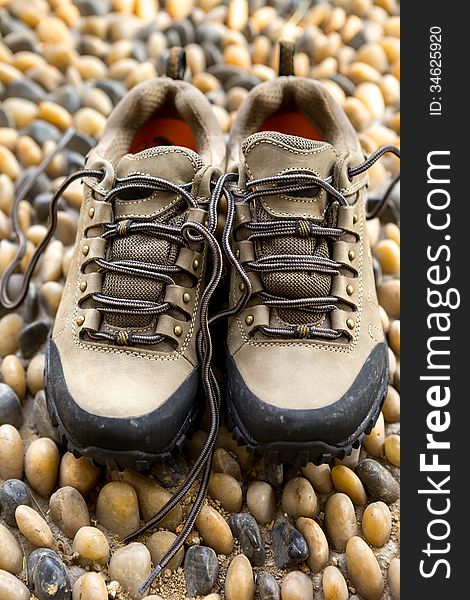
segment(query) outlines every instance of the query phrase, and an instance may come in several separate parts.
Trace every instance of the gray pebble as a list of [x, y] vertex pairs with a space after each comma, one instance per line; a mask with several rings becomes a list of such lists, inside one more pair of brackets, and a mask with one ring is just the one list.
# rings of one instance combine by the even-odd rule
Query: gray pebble
[[45, 394], [44, 389], [37, 392], [34, 400], [33, 409], [34, 422], [37, 430], [41, 437], [46, 437], [51, 439], [58, 444], [60, 443], [57, 433], [51, 423], [46, 403]]
[[94, 147], [95, 141], [90, 137], [85, 134], [76, 131], [70, 140], [67, 147], [70, 151], [78, 154], [84, 156]]
[[230, 78], [224, 83], [224, 87], [226, 91], [227, 91], [234, 87], [241, 87], [247, 90], [250, 90], [261, 82], [260, 78], [244, 73], [240, 73], [242, 74], [237, 74]]
[[110, 0], [75, 0], [75, 3], [80, 12], [81, 16], [90, 16], [95, 15], [102, 16], [106, 15], [111, 12], [112, 8]]
[[98, 80], [95, 84], [95, 86], [103, 91], [109, 96], [111, 100], [114, 105], [118, 103], [123, 97], [127, 90], [123, 83], [116, 81], [110, 80], [104, 79], [106, 80]]
[[34, 52], [36, 48], [37, 39], [33, 32], [29, 30], [19, 30], [10, 32], [3, 40], [13, 53], [16, 53], [22, 51], [27, 51]]
[[274, 557], [274, 561], [280, 569], [297, 565], [305, 561], [309, 557], [309, 552], [306, 540], [299, 531], [292, 526], [288, 521], [278, 521], [272, 531], [272, 548]]
[[68, 172], [72, 172], [76, 170], [84, 168], [85, 158], [82, 154], [76, 152], [67, 152], [67, 168]]
[[382, 270], [379, 262], [374, 256], [372, 259], [373, 270], [376, 288], [380, 287], [382, 283]]
[[[38, 299], [35, 285], [31, 283], [26, 297], [22, 305], [18, 310], [19, 313], [25, 317], [28, 321], [32, 320], [36, 317], [38, 310]], [[8, 288], [8, 295], [13, 298], [17, 296], [21, 289], [23, 279], [22, 275], [16, 273], [12, 275], [9, 281]], [[0, 305], [0, 318], [10, 311]]]
[[103, 40], [93, 35], [85, 35], [81, 37], [77, 50], [81, 56], [93, 56], [97, 57], [101, 59], [105, 58], [109, 50], [109, 44]]
[[59, 129], [55, 126], [43, 120], [38, 119], [25, 128], [26, 129], [22, 132], [31, 137], [41, 146], [48, 140], [52, 140], [56, 142], [61, 138], [61, 133]]
[[332, 75], [331, 74], [330, 79], [339, 85], [339, 86], [344, 92], [348, 96], [354, 95], [353, 94], [356, 86], [354, 84], [349, 78], [344, 75], [339, 73], [336, 73]]
[[201, 43], [201, 47], [203, 48], [206, 62], [207, 66], [215, 65], [223, 62], [223, 57], [221, 52], [214, 43], [209, 41], [205, 41]]
[[70, 580], [65, 567], [57, 554], [51, 550], [46, 548], [39, 548], [31, 553], [28, 558], [28, 582], [30, 586], [39, 600], [71, 600], [72, 594], [72, 588]]
[[0, 508], [2, 511], [2, 516], [6, 523], [12, 527], [17, 527], [15, 516], [15, 510], [20, 505], [31, 506], [31, 497], [28, 488], [21, 480], [15, 479], [9, 479], [4, 482], [0, 488]]
[[400, 497], [400, 488], [398, 483], [389, 471], [378, 462], [372, 459], [365, 459], [356, 466], [355, 472], [361, 480], [370, 496], [374, 500], [380, 500], [388, 504], [395, 502]]
[[4, 127], [13, 128], [14, 126], [14, 121], [12, 116], [10, 112], [6, 107], [1, 107], [0, 105], [0, 127]]
[[23, 418], [22, 415], [22, 407], [17, 395], [6, 383], [0, 383], [0, 425], [7, 424], [11, 425], [17, 428], [21, 426]]
[[18, 339], [19, 348], [24, 358], [31, 358], [36, 354], [46, 341], [50, 329], [50, 325], [43, 321], [36, 321], [25, 326], [19, 334]]
[[139, 62], [143, 62], [146, 61], [148, 55], [147, 50], [145, 43], [141, 40], [136, 39], [138, 40], [134, 40], [132, 47], [131, 57], [135, 59]]
[[261, 536], [259, 527], [254, 517], [247, 513], [239, 513], [233, 514], [229, 517], [228, 522], [233, 535], [239, 540], [242, 551], [250, 561], [253, 566], [263, 566], [266, 556], [264, 542]]
[[[43, 173], [34, 176], [34, 180], [32, 184], [30, 189], [27, 194], [27, 199], [34, 199], [34, 197], [45, 192], [50, 191], [51, 187], [51, 183], [47, 176]], [[35, 172], [35, 167], [29, 167], [22, 170], [22, 175], [19, 179], [18, 183], [17, 188], [33, 173]]]
[[369, 41], [363, 30], [361, 30], [349, 40], [348, 45], [354, 49], [355, 50], [357, 50], [363, 45]]
[[65, 108], [69, 113], [75, 113], [82, 105], [79, 96], [75, 87], [70, 84], [66, 84], [57, 88], [50, 96], [50, 99], [54, 102]]
[[36, 215], [39, 222], [44, 222], [47, 220], [49, 212], [49, 205], [53, 194], [46, 192], [38, 194], [34, 198], [32, 204], [36, 212]]
[[184, 564], [184, 572], [186, 583], [186, 592], [189, 597], [203, 596], [209, 594], [217, 579], [219, 566], [216, 553], [211, 548], [204, 546], [192, 546], [186, 552]]
[[260, 600], [280, 600], [280, 589], [273, 575], [267, 572], [262, 572], [258, 574], [256, 581], [257, 591]]
[[208, 22], [204, 22], [198, 26], [196, 32], [196, 41], [201, 44], [209, 42], [215, 45], [219, 45], [226, 33], [226, 27], [220, 23]]
[[36, 103], [43, 101], [46, 97], [46, 92], [40, 85], [26, 78], [24, 78], [12, 82], [9, 86], [7, 92], [7, 97], [18, 97], [26, 99]]

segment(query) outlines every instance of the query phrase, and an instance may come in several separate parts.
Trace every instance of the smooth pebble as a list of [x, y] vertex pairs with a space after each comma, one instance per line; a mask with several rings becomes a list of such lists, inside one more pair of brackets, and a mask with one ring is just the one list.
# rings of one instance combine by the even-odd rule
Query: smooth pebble
[[300, 571], [292, 571], [286, 575], [281, 586], [281, 600], [313, 600], [314, 597], [313, 592], [313, 585], [311, 579], [304, 573]]
[[35, 396], [37, 392], [44, 388], [44, 378], [45, 358], [44, 354], [38, 354], [32, 358], [28, 366], [26, 374], [26, 380], [28, 389], [31, 395]]
[[396, 434], [392, 434], [385, 439], [384, 446], [385, 455], [389, 463], [397, 467], [400, 467], [400, 436]]
[[342, 574], [337, 567], [329, 565], [325, 570], [322, 577], [322, 584], [325, 600], [348, 600], [349, 596], [348, 588], [345, 580]]
[[242, 504], [242, 492], [240, 484], [232, 476], [222, 473], [213, 473], [210, 478], [208, 490], [209, 495], [216, 501], [219, 501], [222, 508], [231, 513], [236, 513], [240, 511]]
[[17, 506], [15, 513], [15, 518], [20, 531], [28, 540], [31, 544], [37, 548], [52, 548], [54, 545], [54, 540], [52, 532], [46, 521], [35, 510], [28, 506], [24, 505]]
[[73, 538], [80, 528], [90, 525], [90, 517], [87, 505], [82, 495], [74, 487], [66, 486], [58, 489], [51, 497], [49, 502], [51, 517], [55, 523], [69, 538]]
[[108, 592], [104, 578], [100, 574], [93, 572], [89, 572], [78, 579], [73, 586], [73, 591], [72, 600], [108, 600]]
[[232, 552], [233, 546], [233, 537], [229, 526], [221, 514], [213, 508], [204, 504], [196, 520], [195, 525], [205, 543], [219, 554], [228, 555]]
[[216, 582], [219, 570], [219, 565], [217, 557], [213, 549], [205, 546], [190, 546], [186, 552], [184, 564], [184, 572], [186, 584], [186, 592], [190, 597], [201, 596], [209, 593]]
[[0, 356], [4, 357], [11, 354], [15, 354], [18, 349], [18, 336], [24, 325], [24, 321], [22, 317], [15, 313], [8, 313], [0, 319]]
[[263, 525], [269, 523], [274, 519], [276, 511], [276, 500], [274, 491], [271, 485], [268, 483], [260, 481], [254, 481], [249, 485], [246, 496], [247, 505], [250, 512], [259, 524]]
[[150, 553], [144, 544], [134, 542], [126, 546], [117, 550], [113, 555], [109, 564], [109, 575], [112, 580], [118, 581], [126, 592], [134, 599], [138, 600], [149, 594], [148, 593], [140, 594], [138, 590], [149, 575], [151, 571], [151, 558]]
[[368, 505], [365, 510], [362, 517], [362, 530], [364, 537], [369, 544], [378, 548], [382, 547], [389, 541], [391, 532], [391, 515], [390, 510], [384, 502], [378, 501]]
[[8, 424], [18, 428], [21, 426], [23, 418], [22, 417], [22, 409], [21, 404], [17, 395], [10, 386], [5, 383], [0, 383], [0, 425]]
[[127, 483], [121, 482], [109, 482], [101, 490], [98, 497], [95, 513], [98, 521], [108, 530], [118, 534], [121, 537], [125, 537], [137, 529], [140, 523], [139, 507], [137, 495], [133, 487]]
[[316, 465], [313, 463], [309, 463], [304, 467], [302, 467], [302, 473], [310, 482], [313, 486], [315, 490], [321, 494], [328, 494], [332, 492], [334, 488], [331, 476], [331, 467], [327, 464]]
[[0, 479], [6, 480], [11, 479], [22, 479], [23, 474], [24, 454], [23, 442], [16, 428], [8, 424], [4, 424], [0, 426]]
[[343, 552], [346, 546], [347, 541], [357, 533], [357, 527], [356, 516], [353, 504], [349, 496], [343, 493], [336, 493], [328, 498], [325, 509], [325, 524], [329, 539], [333, 548], [338, 551]]
[[19, 505], [26, 505], [30, 506], [31, 502], [31, 496], [27, 487], [21, 480], [15, 479], [9, 479], [0, 486], [0, 513], [7, 524], [13, 527], [16, 527], [15, 513], [16, 509]]
[[[151, 555], [153, 564], [157, 565], [164, 555], [169, 549], [176, 539], [176, 535], [169, 531], [157, 531], [147, 540], [146, 545]], [[165, 568], [174, 571], [180, 567], [184, 558], [184, 548], [182, 546], [166, 566]]]
[[362, 506], [366, 504], [367, 500], [367, 496], [362, 483], [352, 469], [342, 465], [338, 465], [333, 468], [331, 474], [334, 485], [337, 491], [342, 492], [348, 495], [356, 506]]
[[363, 445], [368, 453], [376, 457], [381, 457], [383, 454], [383, 447], [385, 439], [385, 429], [384, 418], [382, 413], [380, 413], [376, 423], [369, 435], [364, 436]]
[[304, 537], [307, 543], [309, 551], [309, 556], [307, 560], [307, 563], [313, 573], [319, 572], [324, 568], [328, 561], [329, 555], [329, 548], [327, 539], [323, 530], [317, 522], [309, 518], [301, 517], [296, 520], [296, 527]]
[[354, 536], [348, 542], [346, 548], [346, 567], [350, 578], [357, 592], [366, 600], [381, 600], [384, 588], [384, 583], [381, 570], [376, 558], [367, 544], [361, 538]]
[[226, 600], [254, 600], [255, 587], [252, 568], [250, 563], [246, 556], [241, 554], [232, 559], [228, 569], [225, 581], [225, 594]]
[[16, 539], [10, 531], [5, 526], [0, 523], [0, 569], [16, 575], [22, 570], [23, 558], [23, 554], [19, 545]]
[[33, 490], [42, 496], [46, 496], [50, 494], [53, 489], [57, 479], [60, 457], [57, 445], [50, 438], [39, 438], [31, 443], [26, 452], [24, 464], [25, 470], [25, 474]]
[[392, 558], [389, 565], [388, 574], [388, 581], [392, 598], [394, 600], [400, 600], [400, 558]]
[[0, 569], [0, 597], [4, 600], [30, 600], [31, 595], [27, 587], [22, 582], [9, 572]]
[[302, 477], [296, 477], [287, 482], [282, 495], [282, 507], [285, 512], [296, 520], [299, 517], [315, 517], [318, 511], [318, 501], [314, 489], [308, 480]]
[[59, 484], [61, 488], [68, 486], [76, 489], [85, 498], [94, 488], [98, 482], [101, 473], [101, 469], [93, 464], [84, 457], [75, 458], [71, 452], [66, 452], [62, 457], [59, 472]]
[[73, 552], [78, 553], [79, 557], [79, 563], [83, 565], [89, 565], [93, 563], [97, 563], [104, 565], [109, 560], [110, 550], [108, 540], [102, 531], [95, 527], [85, 526], [78, 530], [73, 541]]
[[400, 494], [400, 487], [398, 483], [388, 470], [375, 460], [367, 458], [361, 461], [354, 470], [363, 483], [370, 497], [374, 500], [381, 500], [387, 504], [391, 504], [399, 498]]

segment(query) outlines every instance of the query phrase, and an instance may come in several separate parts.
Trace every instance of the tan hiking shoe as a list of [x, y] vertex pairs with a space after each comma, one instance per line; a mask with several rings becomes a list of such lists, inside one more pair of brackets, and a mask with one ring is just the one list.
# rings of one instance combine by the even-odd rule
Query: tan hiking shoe
[[233, 256], [241, 267], [232, 269], [230, 304], [244, 307], [229, 323], [226, 389], [229, 421], [237, 438], [274, 461], [305, 463], [309, 460], [324, 461], [350, 453], [376, 420], [387, 386], [388, 373], [387, 350], [378, 310], [371, 255], [365, 227], [366, 169], [379, 155], [366, 162], [354, 130], [343, 111], [323, 86], [314, 80], [287, 76], [259, 85], [249, 93], [235, 120], [229, 143], [229, 171], [238, 170], [239, 180], [233, 227]]
[[53, 424], [70, 449], [111, 467], [133, 466], [142, 470], [181, 445], [201, 405], [196, 399], [200, 373], [196, 341], [201, 321], [201, 297], [206, 286], [208, 245], [197, 229], [204, 230], [208, 220], [208, 205], [213, 179], [218, 176], [225, 153], [224, 140], [208, 102], [199, 91], [186, 82], [163, 78], [146, 82], [133, 88], [112, 112], [98, 144], [88, 155], [84, 171], [74, 175], [84, 179], [83, 198], [74, 253], [47, 352], [45, 379], [47, 402]]

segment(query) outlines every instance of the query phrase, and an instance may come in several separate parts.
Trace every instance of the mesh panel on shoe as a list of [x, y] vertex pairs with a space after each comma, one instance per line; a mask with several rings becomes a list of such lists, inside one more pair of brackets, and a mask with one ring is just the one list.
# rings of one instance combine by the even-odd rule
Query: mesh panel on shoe
[[300, 150], [314, 150], [324, 145], [324, 142], [309, 139], [291, 135], [278, 133], [269, 131], [268, 137], [265, 131], [252, 134], [244, 143], [242, 149], [243, 154], [246, 154], [248, 147], [252, 145], [261, 139], [265, 139], [269, 137], [270, 140], [274, 140], [290, 147]]
[[[178, 248], [168, 241], [144, 234], [137, 234], [128, 237], [116, 238], [109, 244], [108, 259], [113, 260], [131, 260], [157, 264], [169, 265], [174, 264], [178, 253]], [[159, 302], [163, 300], [164, 285], [160, 282], [145, 278], [126, 274], [109, 272], [105, 275], [102, 289], [104, 294], [121, 298], [144, 300]], [[154, 317], [147, 315], [132, 315], [107, 313], [106, 323], [111, 326], [124, 328], [131, 327], [137, 327], [141, 328], [149, 326]], [[165, 223], [176, 226], [181, 226], [185, 218], [183, 211], [185, 204], [180, 202], [158, 218], [158, 223]]]

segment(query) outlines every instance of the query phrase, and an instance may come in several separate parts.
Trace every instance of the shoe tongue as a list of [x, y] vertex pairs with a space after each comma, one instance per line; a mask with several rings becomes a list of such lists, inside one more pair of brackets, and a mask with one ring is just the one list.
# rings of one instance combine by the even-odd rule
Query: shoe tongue
[[[254, 179], [287, 173], [294, 171], [306, 171], [325, 179], [331, 175], [335, 164], [338, 159], [338, 155], [332, 145], [326, 142], [307, 139], [275, 132], [260, 132], [252, 135], [246, 139], [242, 149], [248, 179]], [[263, 198], [263, 203], [268, 211], [276, 216], [313, 219], [317, 221], [324, 219], [328, 203], [328, 197], [325, 191], [320, 188], [304, 191], [287, 196], [270, 196]]]
[[[161, 178], [178, 185], [192, 182], [196, 174], [203, 166], [202, 159], [193, 151], [187, 148], [175, 146], [160, 146], [150, 148], [134, 154], [126, 154], [118, 162], [116, 166], [116, 175], [118, 179], [139, 175], [143, 175]], [[125, 217], [130, 213], [144, 217], [166, 209], [171, 201], [177, 198], [175, 193], [158, 191], [155, 195], [142, 188], [133, 190], [122, 197], [116, 199], [115, 206], [115, 218]]]

